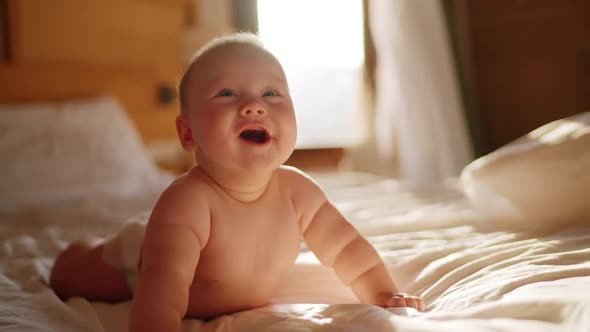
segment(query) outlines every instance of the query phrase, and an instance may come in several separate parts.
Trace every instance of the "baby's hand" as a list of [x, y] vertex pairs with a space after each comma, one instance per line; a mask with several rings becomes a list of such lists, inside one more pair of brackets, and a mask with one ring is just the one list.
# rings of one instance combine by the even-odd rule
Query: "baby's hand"
[[421, 298], [409, 294], [396, 292], [397, 293], [383, 293], [379, 295], [378, 300], [378, 305], [384, 307], [410, 307], [421, 311], [425, 310], [426, 307], [424, 303]]

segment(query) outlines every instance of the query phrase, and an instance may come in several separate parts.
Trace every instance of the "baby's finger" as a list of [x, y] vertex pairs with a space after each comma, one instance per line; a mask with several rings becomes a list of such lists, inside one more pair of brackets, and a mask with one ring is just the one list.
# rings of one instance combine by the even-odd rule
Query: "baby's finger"
[[407, 306], [404, 298], [400, 296], [391, 296], [387, 301], [386, 306], [389, 307], [405, 307]]
[[416, 308], [420, 311], [422, 311], [426, 310], [426, 306], [422, 299], [418, 298], [417, 297], [418, 308]]
[[417, 309], [418, 309], [418, 304], [415, 298], [414, 298], [410, 296], [404, 296], [404, 300], [407, 307], [411, 307]]

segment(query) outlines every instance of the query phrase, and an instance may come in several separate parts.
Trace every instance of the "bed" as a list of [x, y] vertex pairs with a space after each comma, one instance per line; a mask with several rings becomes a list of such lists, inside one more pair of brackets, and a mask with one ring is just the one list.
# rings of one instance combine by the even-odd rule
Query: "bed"
[[[380, 252], [401, 290], [422, 296], [428, 307], [424, 313], [410, 312], [397, 314], [390, 310], [358, 303], [350, 291], [304, 247], [294, 267], [285, 277], [270, 306], [220, 317], [208, 322], [192, 319], [183, 321], [184, 331], [590, 331], [590, 161], [590, 116], [585, 115], [552, 123], [469, 165], [460, 178], [451, 178], [427, 190], [414, 190], [402, 181], [359, 172], [347, 172], [312, 174], [337, 206]], [[127, 222], [146, 219], [155, 200], [173, 176], [158, 169], [147, 153], [138, 133], [117, 100], [109, 96], [62, 103], [0, 106], [0, 178], [0, 331], [126, 332], [129, 303], [98, 303], [75, 298], [63, 303], [46, 284], [54, 258], [71, 241], [101, 239], [117, 231]]]

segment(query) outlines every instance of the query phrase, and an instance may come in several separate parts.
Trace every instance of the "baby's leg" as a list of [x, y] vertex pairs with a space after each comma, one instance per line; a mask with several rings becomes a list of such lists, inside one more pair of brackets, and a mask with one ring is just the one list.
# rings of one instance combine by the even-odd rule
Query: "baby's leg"
[[102, 254], [103, 246], [92, 246], [86, 243], [73, 243], [63, 252], [58, 257], [52, 270], [50, 278], [50, 285], [55, 292], [61, 299], [65, 300], [72, 297], [82, 297], [88, 300], [94, 301], [117, 302], [132, 299], [132, 293], [127, 283], [126, 275], [118, 268], [106, 263], [102, 260]]

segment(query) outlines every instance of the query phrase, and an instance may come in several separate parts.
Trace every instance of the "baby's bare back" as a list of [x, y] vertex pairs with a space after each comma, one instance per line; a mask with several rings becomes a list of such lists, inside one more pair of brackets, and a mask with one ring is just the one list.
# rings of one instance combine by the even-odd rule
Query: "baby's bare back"
[[279, 188], [277, 179], [273, 178], [266, 192], [255, 202], [243, 203], [233, 199], [218, 188], [213, 190], [210, 198], [211, 226], [209, 239], [201, 254], [195, 273], [195, 277], [191, 287], [187, 315], [191, 317], [206, 318], [217, 316], [221, 314], [262, 306], [268, 303], [283, 275], [293, 264], [299, 252], [301, 236], [297, 217], [288, 194]]

